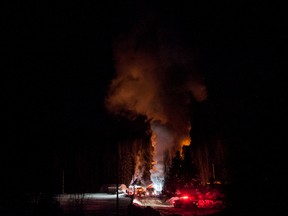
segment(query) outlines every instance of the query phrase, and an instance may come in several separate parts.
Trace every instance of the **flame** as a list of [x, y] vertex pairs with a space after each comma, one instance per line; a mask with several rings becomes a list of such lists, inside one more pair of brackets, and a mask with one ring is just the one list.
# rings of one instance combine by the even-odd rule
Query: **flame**
[[155, 161], [156, 149], [156, 143], [157, 145], [156, 141], [156, 137], [157, 137], [155, 133], [152, 131], [151, 139], [151, 143], [153, 148], [153, 152], [152, 153], [154, 160], [152, 162], [152, 167], [151, 171], [157, 172], [157, 168], [155, 166], [157, 163], [156, 159]]
[[154, 149], [156, 146], [156, 134], [152, 131], [151, 139], [151, 143]]
[[191, 138], [184, 138], [186, 139], [182, 140], [181, 145], [181, 147], [185, 146], [189, 146], [191, 141]]
[[181, 141], [181, 145], [180, 154], [183, 158], [184, 155], [183, 154], [183, 146], [189, 146], [191, 142], [191, 138], [189, 137], [186, 138]]

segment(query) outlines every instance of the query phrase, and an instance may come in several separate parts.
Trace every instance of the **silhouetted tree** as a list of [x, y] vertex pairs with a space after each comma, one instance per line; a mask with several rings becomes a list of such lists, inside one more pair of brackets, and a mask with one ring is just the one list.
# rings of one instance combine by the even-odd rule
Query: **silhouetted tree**
[[168, 173], [165, 179], [165, 190], [169, 191], [173, 193], [175, 192], [178, 186], [179, 182], [183, 180], [183, 161], [180, 154], [180, 151], [177, 151], [175, 156], [172, 160]]
[[191, 148], [190, 146], [183, 146], [182, 151], [183, 149], [183, 168], [184, 178], [184, 182], [187, 183], [191, 182], [191, 180], [196, 178], [197, 174], [197, 171], [195, 163], [193, 157], [192, 159]]
[[125, 143], [120, 145], [119, 146], [119, 164], [118, 168], [119, 178], [119, 182], [126, 184], [126, 186], [129, 186], [131, 179], [132, 175], [134, 174], [135, 168], [135, 161], [133, 148], [132, 148], [128, 145]]

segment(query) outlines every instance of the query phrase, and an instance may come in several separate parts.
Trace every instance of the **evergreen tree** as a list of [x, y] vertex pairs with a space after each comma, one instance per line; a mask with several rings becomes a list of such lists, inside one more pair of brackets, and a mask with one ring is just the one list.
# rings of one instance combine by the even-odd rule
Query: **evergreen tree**
[[134, 173], [135, 169], [135, 165], [134, 152], [129, 150], [131, 149], [127, 143], [122, 143], [122, 145], [119, 145], [119, 164], [118, 168], [119, 176], [119, 182], [123, 183], [128, 186], [130, 184], [131, 178]]
[[165, 190], [169, 191], [173, 193], [175, 192], [178, 187], [179, 189], [180, 183], [183, 179], [183, 161], [180, 154], [180, 151], [177, 151], [175, 156], [172, 160], [171, 165], [169, 169], [168, 173], [166, 177], [165, 184], [164, 186]]
[[184, 182], [189, 184], [192, 180], [192, 179], [196, 179], [197, 173], [197, 171], [195, 163], [193, 157], [192, 158], [191, 147], [189, 146], [183, 146], [182, 151], [183, 149], [183, 168], [184, 178]]

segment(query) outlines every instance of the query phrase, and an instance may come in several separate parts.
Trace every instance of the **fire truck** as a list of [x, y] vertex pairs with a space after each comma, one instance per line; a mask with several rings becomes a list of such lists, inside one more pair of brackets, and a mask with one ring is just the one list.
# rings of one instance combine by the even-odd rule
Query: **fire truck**
[[133, 194], [137, 196], [141, 197], [146, 195], [146, 188], [142, 186], [136, 185], [130, 185], [128, 189], [127, 190], [128, 195], [133, 195]]

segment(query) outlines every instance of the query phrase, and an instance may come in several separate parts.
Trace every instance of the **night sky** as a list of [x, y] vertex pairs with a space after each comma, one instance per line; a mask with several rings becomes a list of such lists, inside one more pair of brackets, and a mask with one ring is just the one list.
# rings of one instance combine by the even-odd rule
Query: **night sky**
[[[287, 16], [281, 6], [271, 5], [256, 1], [246, 3], [242, 1], [217, 3], [213, 1], [193, 1], [189, 4], [146, 1], [141, 3], [134, 1], [109, 1], [105, 3], [78, 1], [69, 1], [53, 3], [40, 3], [33, 1], [23, 1], [17, 4], [7, 0], [1, 7], [1, 147], [1, 192], [14, 191], [40, 191], [57, 192], [61, 191], [61, 176], [64, 168], [68, 177], [75, 180], [65, 186], [68, 191], [83, 190], [97, 192], [101, 184], [115, 182], [115, 154], [117, 143], [134, 136], [141, 137], [147, 127], [141, 120], [132, 122], [106, 110], [104, 103], [111, 82], [115, 74], [115, 58], [113, 51], [116, 41], [129, 34], [135, 27], [141, 28], [155, 22], [160, 23], [169, 37], [168, 43], [175, 43], [192, 51], [194, 60], [193, 68], [204, 77], [204, 82], [207, 89], [207, 99], [195, 108], [195, 131], [216, 131], [225, 137], [227, 148], [230, 153], [230, 162], [234, 184], [235, 199], [245, 203], [238, 197], [243, 197], [247, 191], [253, 190], [255, 196], [247, 198], [249, 203], [256, 199], [258, 204], [267, 203], [268, 198], [278, 196], [280, 191], [287, 188], [286, 177], [287, 169], [284, 162], [287, 156], [284, 150], [287, 139], [285, 134], [287, 105], [285, 105], [287, 85], [284, 75], [287, 70], [285, 42], [287, 37]], [[140, 43], [140, 48], [152, 47], [155, 42], [153, 34], [157, 29], [157, 24], [149, 34], [151, 44]], [[279, 203], [273, 202], [275, 209]], [[104, 167], [111, 167], [107, 171]]]

